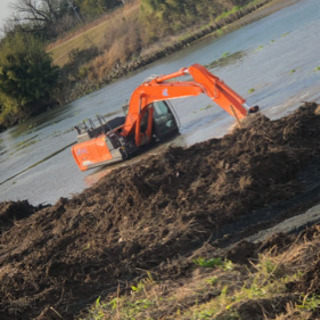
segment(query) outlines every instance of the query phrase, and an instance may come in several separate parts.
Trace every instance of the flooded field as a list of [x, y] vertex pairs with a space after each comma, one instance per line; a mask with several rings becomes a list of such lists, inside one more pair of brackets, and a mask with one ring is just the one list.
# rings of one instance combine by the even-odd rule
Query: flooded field
[[[120, 106], [129, 99], [132, 91], [150, 75], [171, 73], [194, 63], [203, 64], [246, 99], [248, 105], [259, 105], [262, 113], [273, 119], [278, 118], [296, 109], [302, 101], [319, 100], [320, 70], [318, 55], [320, 45], [318, 38], [320, 27], [320, 11], [317, 0], [308, 0], [297, 2], [253, 23], [245, 26], [216, 40], [207, 38], [193, 46], [155, 63], [94, 93], [86, 96], [66, 106], [60, 107], [0, 134], [0, 201], [7, 200], [28, 199], [32, 204], [53, 203], [63, 196], [70, 196], [81, 191], [97, 180], [99, 176], [107, 173], [111, 169], [83, 172], [79, 171], [71, 155], [70, 146], [76, 141], [76, 133], [73, 126], [96, 114], [107, 114], [111, 117], [122, 113]], [[215, 137], [222, 137], [234, 123], [234, 119], [204, 96], [172, 101], [181, 123], [180, 135], [172, 144], [186, 146]]]

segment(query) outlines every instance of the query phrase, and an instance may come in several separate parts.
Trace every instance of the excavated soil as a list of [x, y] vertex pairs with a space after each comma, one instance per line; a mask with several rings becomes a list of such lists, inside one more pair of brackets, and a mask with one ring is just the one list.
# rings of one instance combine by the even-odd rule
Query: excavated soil
[[[215, 139], [187, 148], [171, 148], [162, 154], [149, 158], [131, 166], [115, 170], [92, 187], [70, 199], [61, 198], [55, 205], [44, 208], [34, 208], [27, 203], [8, 203], [0, 205], [0, 221], [3, 232], [0, 238], [0, 319], [72, 319], [87, 308], [98, 296], [106, 296], [117, 292], [117, 286], [124, 289], [129, 282], [144, 275], [149, 270], [156, 272], [163, 279], [184, 278], [190, 271], [190, 255], [201, 252], [202, 256], [214, 252], [238, 263], [247, 263], [248, 259], [256, 257], [258, 252], [275, 243], [280, 247], [289, 241], [287, 236], [278, 236], [261, 245], [242, 241], [248, 236], [297, 214], [320, 202], [319, 192], [320, 178], [318, 171], [320, 167], [320, 108], [314, 103], [306, 103], [294, 113], [284, 118], [273, 121], [261, 114], [252, 115], [237, 129], [220, 139]], [[320, 282], [312, 282], [313, 272], [319, 277], [319, 267], [316, 261], [311, 267], [304, 283], [296, 284], [313, 289]]]

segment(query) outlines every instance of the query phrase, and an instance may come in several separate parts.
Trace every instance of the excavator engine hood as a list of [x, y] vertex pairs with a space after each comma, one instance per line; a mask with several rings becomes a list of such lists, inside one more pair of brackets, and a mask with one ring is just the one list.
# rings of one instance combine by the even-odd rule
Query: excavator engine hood
[[121, 161], [124, 159], [123, 155], [121, 151], [121, 147], [114, 148], [110, 139], [107, 135], [103, 135], [96, 138], [77, 144], [72, 147], [72, 153], [75, 160], [77, 164], [81, 171], [108, 163], [109, 164]]

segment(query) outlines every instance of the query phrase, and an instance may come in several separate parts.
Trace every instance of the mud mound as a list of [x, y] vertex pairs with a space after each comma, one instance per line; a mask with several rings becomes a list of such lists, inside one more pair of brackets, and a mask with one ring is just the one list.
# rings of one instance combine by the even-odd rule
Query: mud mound
[[0, 237], [0, 319], [59, 319], [58, 314], [67, 320], [72, 318], [100, 295], [115, 291], [119, 283], [124, 284], [149, 270], [156, 270], [163, 274], [169, 269], [171, 277], [182, 275], [184, 271], [179, 266], [170, 269], [174, 261], [183, 259], [207, 242], [225, 226], [244, 216], [248, 217], [272, 204], [295, 197], [310, 187], [308, 170], [315, 170], [320, 156], [320, 118], [316, 103], [307, 103], [293, 114], [274, 122], [260, 114], [252, 116], [242, 127], [220, 139], [215, 139], [187, 148], [172, 148], [161, 155], [152, 157], [139, 164], [116, 170], [89, 189], [69, 200], [61, 198], [54, 206], [46, 208], [21, 221], [16, 221], [14, 226]]
[[13, 201], [0, 203], [0, 234], [4, 231], [8, 230], [9, 229], [13, 226], [14, 222], [15, 221], [20, 220], [26, 218], [37, 211], [43, 208], [42, 206], [36, 207], [30, 205], [28, 201], [24, 200], [25, 201], [11, 202]]
[[[268, 319], [319, 319], [320, 313], [319, 304], [315, 304], [309, 309], [309, 313], [301, 314], [295, 311], [302, 309], [303, 301], [308, 299], [314, 299], [319, 296], [320, 290], [320, 253], [319, 249], [320, 239], [320, 225], [318, 224], [304, 230], [298, 235], [289, 235], [279, 234], [266, 241], [258, 250], [261, 252], [266, 249], [268, 250], [272, 249], [273, 257], [279, 254], [280, 260], [278, 272], [287, 275], [300, 273], [301, 277], [294, 278], [286, 284], [286, 292], [281, 295], [264, 299], [251, 299], [243, 303], [239, 303], [235, 308], [240, 319], [266, 319], [266, 314]], [[301, 306], [294, 310], [294, 307], [297, 305]], [[280, 271], [281, 267], [284, 270]]]

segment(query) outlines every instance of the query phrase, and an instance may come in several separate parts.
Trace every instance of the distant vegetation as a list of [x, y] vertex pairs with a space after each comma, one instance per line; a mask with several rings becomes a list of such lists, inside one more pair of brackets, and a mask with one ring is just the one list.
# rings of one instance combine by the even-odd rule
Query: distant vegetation
[[58, 67], [52, 66], [50, 57], [44, 50], [42, 43], [31, 35], [16, 33], [9, 36], [0, 43], [0, 106], [1, 104], [0, 122], [1, 126], [8, 127], [23, 119], [46, 110], [47, 106], [52, 103], [52, 90], [57, 83], [58, 77]]
[[[16, 13], [5, 31], [5, 38], [1, 40], [0, 67], [0, 129], [6, 128], [44, 110], [54, 104], [63, 104], [99, 87], [113, 79], [178, 49], [201, 36], [218, 29], [225, 24], [225, 19], [234, 20], [245, 14], [246, 5], [269, 2], [266, 0], [196, 0], [42, 0], [17, 0], [15, 7]], [[239, 14], [243, 9], [244, 13]]]

